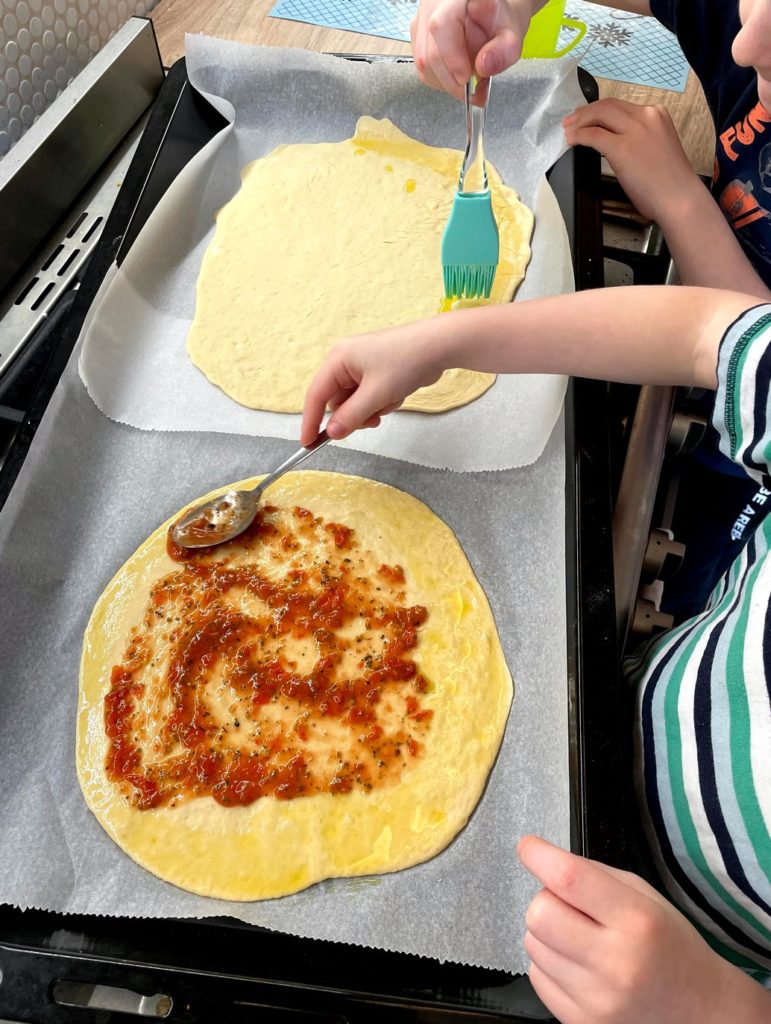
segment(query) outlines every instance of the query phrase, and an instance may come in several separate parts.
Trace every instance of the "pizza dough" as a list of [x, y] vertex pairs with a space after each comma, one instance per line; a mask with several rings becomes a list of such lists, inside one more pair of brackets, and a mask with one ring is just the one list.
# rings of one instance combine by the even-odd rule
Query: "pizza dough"
[[[361, 117], [353, 138], [339, 143], [284, 145], [244, 168], [240, 192], [218, 213], [215, 236], [204, 256], [198, 281], [196, 310], [186, 346], [193, 362], [215, 384], [242, 405], [275, 412], [300, 413], [307, 386], [326, 353], [339, 338], [432, 316], [440, 311], [443, 295], [440, 255], [441, 237], [452, 206], [461, 159], [459, 151], [425, 146], [402, 133], [390, 121]], [[529, 261], [533, 216], [488, 163], [494, 210], [500, 234], [500, 261], [490, 301], [510, 301]], [[404, 403], [404, 408], [437, 413], [468, 403], [488, 390], [495, 375], [465, 370], [450, 370], [435, 385], [419, 390]]]
[[[112, 838], [138, 863], [165, 880], [199, 894], [235, 900], [263, 899], [292, 893], [324, 878], [394, 871], [426, 860], [444, 848], [465, 824], [481, 794], [501, 741], [513, 688], [488, 602], [452, 532], [426, 506], [405, 492], [362, 478], [309, 470], [289, 475], [273, 486], [253, 538], [213, 548], [184, 565], [170, 558], [166, 547], [169, 522], [160, 527], [120, 569], [95, 606], [84, 638], [77, 734], [77, 773], [88, 805]], [[248, 765], [262, 757], [286, 764], [299, 753], [310, 768], [302, 784], [281, 793], [274, 773], [264, 795], [226, 787], [208, 792], [205, 762], [197, 761], [192, 791], [176, 793], [173, 759], [198, 757], [196, 743], [180, 725], [167, 732], [186, 700], [196, 711], [186, 724], [223, 743], [231, 764]], [[371, 596], [369, 618], [336, 620], [334, 592], [342, 579]], [[209, 621], [231, 615], [223, 644], [230, 643], [230, 662], [201, 654], [201, 615]], [[356, 720], [328, 708], [336, 693], [360, 693]], [[287, 619], [273, 593], [296, 584], [313, 597], [297, 597]], [[316, 670], [320, 667], [355, 682], [325, 690]], [[329, 650], [330, 637], [342, 637], [342, 667], [330, 669]], [[320, 689], [307, 705], [290, 695], [310, 680]], [[148, 799], [149, 774], [168, 788], [166, 801]], [[284, 645], [281, 653], [254, 654], [258, 637]], [[115, 748], [142, 735], [142, 760]], [[207, 576], [209, 592], [190, 601], [189, 582]], [[116, 782], [107, 777], [108, 758], [112, 767], [122, 758], [126, 778]], [[278, 662], [291, 667], [269, 686], [266, 680]], [[262, 633], [249, 634], [243, 624], [261, 620], [269, 624]], [[393, 648], [396, 622], [402, 622], [401, 648]], [[190, 681], [200, 669], [202, 682], [197, 689]], [[323, 615], [309, 624], [302, 615]], [[236, 620], [243, 635], [233, 638]]]

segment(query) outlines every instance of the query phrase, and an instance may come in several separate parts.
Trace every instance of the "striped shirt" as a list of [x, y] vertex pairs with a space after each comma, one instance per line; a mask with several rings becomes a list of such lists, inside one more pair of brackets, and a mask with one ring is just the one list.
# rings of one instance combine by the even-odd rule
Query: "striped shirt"
[[[637, 786], [646, 828], [661, 877], [674, 902], [687, 914], [717, 951], [767, 985], [771, 985], [771, 518], [768, 514], [761, 522], [711, 595], [705, 610], [675, 629], [646, 643], [626, 665], [637, 688], [635, 739]], [[718, 385], [713, 422], [720, 436], [720, 449], [761, 485], [743, 513], [750, 519], [771, 495], [771, 304], [747, 311], [729, 328], [721, 342], [718, 360]]]

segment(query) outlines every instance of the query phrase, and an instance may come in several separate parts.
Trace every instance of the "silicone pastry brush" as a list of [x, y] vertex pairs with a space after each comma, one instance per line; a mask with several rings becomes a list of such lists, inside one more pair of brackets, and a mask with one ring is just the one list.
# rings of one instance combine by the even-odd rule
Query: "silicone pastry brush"
[[[442, 239], [441, 256], [446, 299], [490, 297], [493, 282], [499, 259], [499, 236], [493, 210], [483, 150], [483, 134], [491, 80], [486, 78], [480, 82], [474, 75], [466, 85], [465, 100], [467, 143], [453, 206]], [[484, 101], [480, 104], [471, 102], [475, 99]]]

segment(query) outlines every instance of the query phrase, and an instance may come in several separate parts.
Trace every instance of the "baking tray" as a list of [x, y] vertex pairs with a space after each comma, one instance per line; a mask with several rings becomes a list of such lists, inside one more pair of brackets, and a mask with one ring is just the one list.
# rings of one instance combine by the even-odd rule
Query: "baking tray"
[[[407, 955], [288, 936], [227, 919], [185, 920], [141, 920], [68, 915], [0, 906], [0, 1015], [20, 1021], [111, 1024], [137, 1020], [139, 1011], [174, 1022], [255, 1021], [336, 1024], [367, 1022], [480, 1022], [550, 1020], [525, 977]], [[566, 398], [566, 544], [569, 740], [572, 850], [621, 866], [628, 866], [625, 780], [628, 771], [614, 628], [607, 385], [574, 378]], [[100, 242], [86, 270], [68, 316], [62, 318], [30, 406], [0, 470], [0, 508], [8, 495], [101, 281], [113, 261], [121, 262], [148, 216], [180, 169], [225, 124], [218, 113], [190, 86], [183, 59], [173, 66], [159, 95]], [[548, 175], [566, 222], [578, 289], [603, 284], [599, 156], [581, 148], [566, 153]], [[595, 81], [580, 71], [582, 88], [589, 100], [597, 97]], [[129, 990], [125, 998], [111, 990], [93, 990], [93, 985]]]

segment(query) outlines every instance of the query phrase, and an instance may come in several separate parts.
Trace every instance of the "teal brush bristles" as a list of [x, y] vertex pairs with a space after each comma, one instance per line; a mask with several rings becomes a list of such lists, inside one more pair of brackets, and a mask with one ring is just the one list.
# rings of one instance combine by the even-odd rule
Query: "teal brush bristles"
[[499, 258], [499, 235], [492, 208], [490, 190], [480, 193], [456, 193], [451, 213], [443, 235], [441, 251], [445, 295], [447, 299], [490, 297]]

